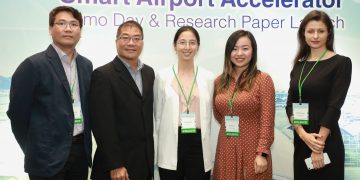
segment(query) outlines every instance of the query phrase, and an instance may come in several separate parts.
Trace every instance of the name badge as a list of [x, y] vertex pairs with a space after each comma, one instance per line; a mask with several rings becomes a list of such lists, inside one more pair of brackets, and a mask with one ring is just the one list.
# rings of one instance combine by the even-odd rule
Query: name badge
[[181, 113], [181, 133], [183, 134], [196, 133], [195, 115], [195, 113], [194, 112], [190, 112], [188, 113]]
[[79, 101], [75, 101], [73, 104], [74, 120], [74, 132], [77, 132], [77, 130], [81, 130], [83, 126], [83, 120], [81, 107], [81, 103]]
[[240, 136], [240, 131], [239, 120], [239, 116], [225, 116], [225, 126], [226, 130], [225, 135], [227, 136], [231, 136], [236, 137]]
[[300, 103], [302, 104], [296, 103], [291, 104], [293, 105], [293, 124], [308, 125], [309, 123], [309, 104], [307, 103]]

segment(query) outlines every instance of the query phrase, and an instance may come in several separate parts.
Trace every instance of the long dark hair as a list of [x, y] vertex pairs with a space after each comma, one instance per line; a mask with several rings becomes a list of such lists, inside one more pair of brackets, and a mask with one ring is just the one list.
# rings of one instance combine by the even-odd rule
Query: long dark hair
[[173, 45], [175, 46], [179, 37], [181, 34], [182, 33], [186, 31], [189, 31], [193, 33], [194, 34], [197, 41], [198, 47], [200, 44], [200, 38], [199, 34], [197, 30], [191, 26], [181, 26], [183, 27], [179, 28], [175, 34], [173, 41]]
[[235, 70], [235, 65], [232, 63], [231, 58], [231, 53], [233, 50], [235, 46], [237, 41], [242, 37], [247, 37], [250, 39], [252, 48], [252, 55], [251, 59], [247, 68], [241, 76], [241, 81], [239, 81], [238, 80], [236, 89], [241, 91], [242, 90], [249, 90], [252, 86], [255, 78], [259, 72], [257, 68], [257, 44], [255, 39], [252, 33], [248, 31], [244, 30], [238, 30], [231, 34], [228, 39], [226, 45], [225, 49], [224, 64], [223, 71], [220, 77], [220, 79], [219, 84], [217, 88], [217, 92], [221, 92], [223, 90], [228, 88], [228, 84], [232, 74]]
[[298, 36], [298, 42], [299, 48], [297, 53], [294, 59], [294, 64], [295, 64], [301, 60], [308, 57], [310, 53], [310, 48], [306, 42], [304, 32], [305, 34], [305, 28], [306, 26], [309, 22], [314, 20], [323, 22], [326, 26], [328, 31], [328, 35], [326, 43], [326, 48], [331, 51], [334, 51], [334, 27], [330, 18], [325, 12], [318, 10], [314, 10], [312, 11], [311, 11], [305, 16], [300, 25], [297, 36]]

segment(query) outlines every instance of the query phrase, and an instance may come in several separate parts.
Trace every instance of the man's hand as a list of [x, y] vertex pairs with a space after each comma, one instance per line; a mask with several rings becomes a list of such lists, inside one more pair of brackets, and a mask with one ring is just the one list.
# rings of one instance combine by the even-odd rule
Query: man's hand
[[122, 168], [118, 168], [110, 171], [111, 180], [130, 180], [129, 177], [128, 172], [127, 174], [127, 169], [124, 167], [120, 167]]

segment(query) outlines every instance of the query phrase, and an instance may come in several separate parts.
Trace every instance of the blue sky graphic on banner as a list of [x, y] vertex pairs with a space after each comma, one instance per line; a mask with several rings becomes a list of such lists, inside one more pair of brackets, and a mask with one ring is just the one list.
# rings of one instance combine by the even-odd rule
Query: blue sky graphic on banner
[[9, 90], [11, 77], [17, 66], [27, 57], [33, 54], [44, 50], [51, 42], [51, 37], [48, 32], [48, 14], [50, 10], [59, 5], [66, 5], [73, 6], [83, 12], [84, 24], [81, 39], [77, 47], [77, 51], [92, 60], [95, 68], [111, 61], [116, 54], [115, 43], [116, 27], [126, 20], [136, 20], [144, 27], [144, 49], [140, 58], [144, 62], [153, 67], [156, 71], [172, 64], [177, 60], [172, 44], [173, 36], [179, 27], [185, 25], [191, 25], [199, 31], [201, 40], [200, 50], [196, 57], [196, 63], [218, 74], [222, 71], [225, 43], [229, 35], [237, 29], [243, 29], [250, 30], [254, 35], [258, 43], [258, 63], [259, 69], [270, 74], [275, 84], [276, 90], [276, 116], [275, 141], [272, 147], [273, 161], [273, 179], [293, 179], [292, 161], [293, 147], [293, 134], [285, 113], [285, 106], [292, 62], [297, 49], [297, 42], [296, 33], [301, 20], [310, 10], [319, 9], [328, 13], [333, 21], [335, 29], [335, 49], [337, 53], [350, 57], [353, 64], [352, 80], [346, 101], [342, 109], [342, 114], [339, 122], [346, 150], [345, 155], [345, 172], [346, 179], [360, 179], [360, 113], [358, 109], [360, 105], [360, 82], [355, 78], [360, 77], [360, 36], [358, 32], [360, 28], [359, 14], [360, 8], [360, 0], [59, 0], [25, 0], [21, 1], [2, 1], [0, 9], [0, 50], [0, 160], [0, 180], [9, 177], [16, 177], [23, 178], [27, 176], [23, 171], [23, 155], [11, 131], [10, 122], [6, 115], [9, 99]]

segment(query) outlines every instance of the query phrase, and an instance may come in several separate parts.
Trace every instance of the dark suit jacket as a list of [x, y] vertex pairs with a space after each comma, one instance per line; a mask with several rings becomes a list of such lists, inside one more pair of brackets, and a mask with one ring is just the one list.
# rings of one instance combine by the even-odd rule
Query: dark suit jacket
[[[7, 114], [11, 121], [11, 127], [16, 139], [25, 155], [25, 171], [30, 174], [42, 176], [52, 176], [59, 172], [64, 166], [69, 154], [72, 143], [73, 130], [74, 124], [74, 116], [69, 84], [59, 57], [54, 48], [50, 45], [45, 51], [36, 54], [28, 58], [21, 63], [13, 75], [11, 84], [9, 108]], [[89, 60], [79, 54], [76, 59], [79, 83], [81, 103], [84, 121], [85, 149], [88, 160], [89, 166], [91, 165], [91, 133], [88, 109], [88, 95], [92, 68], [92, 64]]]
[[153, 69], [145, 64], [141, 71], [143, 87], [143, 94], [140, 93], [131, 75], [126, 67], [117, 56], [113, 61], [95, 70], [92, 75], [90, 94], [90, 111], [92, 122], [92, 130], [97, 144], [97, 148], [94, 159], [94, 165], [92, 169], [92, 178], [101, 180], [106, 179], [110, 179], [110, 170], [125, 166], [132, 180], [143, 180], [148, 173], [153, 174], [154, 154], [153, 131], [153, 84], [155, 75]]

